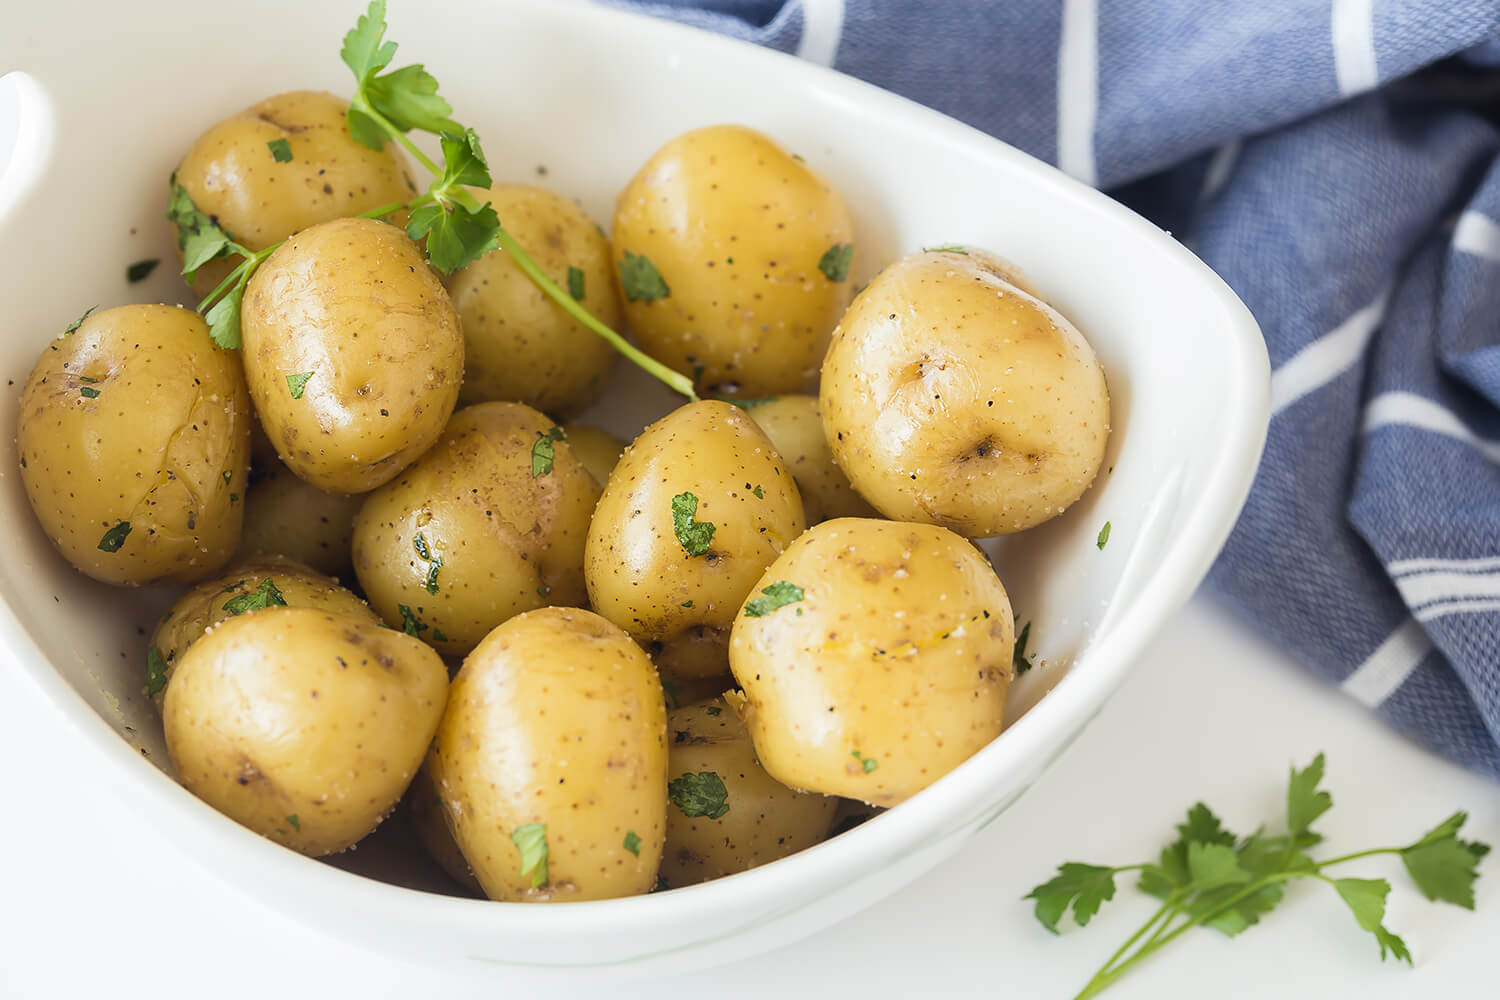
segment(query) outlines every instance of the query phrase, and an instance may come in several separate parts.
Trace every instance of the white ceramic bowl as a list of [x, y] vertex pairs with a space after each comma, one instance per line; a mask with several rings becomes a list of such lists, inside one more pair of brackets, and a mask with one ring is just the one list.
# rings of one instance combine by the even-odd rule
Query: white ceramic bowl
[[[7, 10], [0, 60], [20, 101], [14, 156], [0, 180], [0, 300], [7, 307], [0, 362], [11, 395], [0, 411], [0, 513], [11, 541], [0, 571], [0, 639], [11, 664], [36, 682], [72, 724], [56, 738], [87, 743], [100, 773], [188, 857], [292, 916], [396, 952], [534, 967], [590, 968], [605, 975], [731, 960], [810, 933], [884, 896], [930, 868], [1017, 799], [1102, 706], [1148, 639], [1194, 590], [1227, 535], [1248, 490], [1267, 426], [1268, 362], [1255, 321], [1226, 286], [1177, 242], [1124, 208], [1034, 159], [938, 114], [825, 69], [688, 29], [578, 4], [394, 0], [390, 17], [399, 63], [425, 61], [464, 120], [483, 135], [497, 178], [545, 182], [607, 221], [614, 194], [659, 144], [692, 126], [735, 121], [766, 130], [834, 180], [856, 212], [861, 282], [881, 263], [922, 246], [968, 242], [1008, 256], [1091, 339], [1108, 371], [1115, 426], [1104, 475], [1064, 517], [995, 547], [999, 568], [1044, 664], [1014, 685], [1011, 726], [991, 745], [911, 801], [825, 844], [757, 870], [693, 888], [631, 899], [546, 906], [488, 903], [395, 886], [299, 856], [245, 830], [191, 797], [169, 777], [158, 719], [143, 693], [143, 632], [171, 595], [117, 590], [84, 580], [58, 558], [35, 524], [14, 468], [15, 397], [39, 350], [88, 306], [186, 297], [172, 266], [171, 235], [163, 217], [166, 178], [184, 149], [211, 122], [273, 92], [311, 86], [348, 94], [350, 80], [338, 57], [341, 36], [360, 11], [357, 0], [321, 4], [275, 0], [244, 6], [140, 0], [125, 5], [56, 0]], [[629, 433], [672, 405], [667, 395], [626, 376], [626, 398], [601, 415]], [[126, 285], [125, 265], [151, 256], [167, 262], [144, 286]], [[1103, 551], [1095, 540], [1106, 520], [1113, 530]]]

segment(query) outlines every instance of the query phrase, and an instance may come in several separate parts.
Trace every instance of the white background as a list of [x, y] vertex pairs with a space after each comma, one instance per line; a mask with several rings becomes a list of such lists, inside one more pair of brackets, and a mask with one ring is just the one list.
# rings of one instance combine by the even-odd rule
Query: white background
[[[444, 997], [651, 998], [882, 997], [1069, 998], [1155, 905], [1126, 884], [1089, 927], [1053, 937], [1037, 925], [1020, 897], [1064, 860], [1118, 863], [1152, 859], [1188, 806], [1201, 797], [1241, 833], [1281, 816], [1287, 767], [1326, 750], [1334, 808], [1320, 824], [1332, 854], [1409, 841], [1459, 807], [1472, 812], [1470, 835], [1500, 844], [1500, 788], [1438, 760], [1391, 732], [1358, 705], [1317, 681], [1200, 598], [1168, 627], [1104, 711], [1036, 787], [953, 859], [878, 906], [798, 944], [748, 961], [667, 980], [584, 984], [525, 980], [494, 968], [431, 965], [362, 950], [307, 913], [294, 923], [175, 853], [171, 831], [151, 824], [95, 779], [68, 726], [9, 663], [0, 663], [0, 785], [6, 805], [0, 820], [0, 996], [10, 1000], [68, 997]], [[1418, 961], [1415, 970], [1378, 960], [1376, 947], [1326, 886], [1295, 886], [1279, 910], [1234, 942], [1197, 930], [1103, 995], [1118, 1000], [1262, 997], [1297, 998], [1494, 997], [1500, 930], [1500, 863], [1491, 858], [1479, 883], [1477, 913], [1424, 901], [1395, 864], [1379, 859], [1351, 864], [1347, 875], [1390, 878], [1394, 885], [1386, 924], [1404, 937]]]

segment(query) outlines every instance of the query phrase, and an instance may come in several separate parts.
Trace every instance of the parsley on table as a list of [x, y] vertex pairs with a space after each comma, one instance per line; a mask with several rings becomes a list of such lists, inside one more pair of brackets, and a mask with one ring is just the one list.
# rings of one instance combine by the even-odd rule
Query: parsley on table
[[628, 830], [624, 838], [623, 843], [624, 848], [638, 857], [640, 853], [641, 840], [634, 830]]
[[160, 262], [157, 258], [138, 260], [126, 268], [126, 277], [128, 282], [133, 284], [144, 280], [153, 272]]
[[1244, 838], [1234, 835], [1202, 802], [1194, 805], [1156, 861], [1118, 867], [1064, 862], [1053, 879], [1034, 888], [1025, 898], [1034, 900], [1036, 919], [1053, 932], [1070, 908], [1078, 925], [1087, 925], [1104, 903], [1114, 898], [1117, 874], [1139, 871], [1137, 889], [1162, 900], [1160, 907], [1092, 977], [1074, 1000], [1094, 997], [1139, 963], [1194, 927], [1210, 927], [1232, 938], [1256, 924], [1282, 901], [1285, 883], [1301, 878], [1327, 883], [1347, 905], [1359, 926], [1373, 935], [1383, 961], [1388, 955], [1411, 964], [1413, 958], [1404, 942], [1384, 925], [1390, 883], [1383, 879], [1333, 878], [1325, 870], [1362, 858], [1382, 854], [1399, 856], [1419, 891], [1429, 899], [1473, 909], [1477, 866], [1490, 850], [1486, 844], [1461, 840], [1458, 835], [1468, 815], [1458, 811], [1411, 844], [1370, 849], [1319, 861], [1305, 852], [1323, 840], [1310, 826], [1333, 806], [1331, 795], [1321, 788], [1325, 757], [1320, 753], [1304, 770], [1291, 769], [1287, 792], [1285, 834], [1268, 834], [1264, 826]]
[[621, 277], [621, 285], [628, 302], [649, 301], [670, 297], [670, 288], [649, 258], [626, 251], [619, 265]]
[[302, 398], [305, 390], [306, 384], [315, 373], [314, 370], [285, 376], [290, 396], [294, 400]]
[[109, 553], [117, 552], [124, 544], [132, 529], [131, 523], [127, 521], [120, 521], [115, 525], [107, 530], [98, 543], [97, 548], [102, 551]]
[[566, 277], [566, 282], [569, 293], [574, 300], [581, 301], [585, 298], [585, 275], [582, 270], [574, 266], [569, 266]]
[[668, 796], [672, 803], [688, 818], [704, 817], [717, 820], [729, 811], [727, 789], [718, 774], [712, 771], [702, 771], [697, 773], [685, 773], [668, 783]]
[[818, 263], [818, 268], [830, 281], [841, 282], [848, 278], [854, 248], [852, 244], [834, 244], [823, 254]]
[[555, 442], [566, 440], [565, 432], [559, 427], [553, 426], [546, 433], [538, 432], [538, 437], [531, 448], [531, 478], [536, 478], [550, 474], [553, 470], [555, 457]]
[[293, 158], [289, 141], [285, 138], [278, 138], [267, 142], [267, 146], [275, 162], [280, 163], [290, 162]]
[[285, 606], [287, 603], [271, 577], [262, 579], [256, 590], [238, 595], [225, 603], [222, 608], [235, 616], [252, 611], [264, 609], [271, 606]]
[[748, 617], [763, 617], [785, 606], [802, 601], [805, 595], [802, 587], [786, 581], [777, 581], [760, 590], [761, 595], [753, 598], [745, 605], [744, 614]]
[[1026, 650], [1031, 626], [1029, 620], [1021, 629], [1017, 635], [1013, 651], [1013, 671], [1015, 676], [1021, 676], [1034, 666], [1026, 654]]
[[680, 544], [690, 557], [701, 556], [708, 551], [716, 529], [712, 522], [700, 521], [695, 520], [699, 505], [699, 498], [690, 491], [673, 496], [671, 503], [674, 533]]
[[145, 688], [145, 694], [153, 696], [165, 689], [167, 682], [167, 666], [159, 648], [154, 645], [147, 650], [147, 682]]
[[517, 827], [510, 837], [520, 853], [520, 872], [522, 876], [531, 875], [531, 888], [538, 888], [547, 883], [549, 877], [548, 868], [548, 846], [546, 838], [546, 825], [542, 823], [532, 823]]

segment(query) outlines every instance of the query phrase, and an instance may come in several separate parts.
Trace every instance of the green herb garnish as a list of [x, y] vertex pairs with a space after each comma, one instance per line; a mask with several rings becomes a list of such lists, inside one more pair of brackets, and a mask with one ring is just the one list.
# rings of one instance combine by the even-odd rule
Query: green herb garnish
[[746, 617], [763, 617], [785, 606], [802, 601], [805, 597], [803, 588], [787, 581], [777, 581], [762, 589], [759, 596], [753, 598], [743, 607]]
[[714, 706], [710, 705], [705, 709], [706, 713], [711, 716], [719, 716], [723, 710], [718, 706]]
[[86, 386], [80, 387], [80, 397], [91, 399], [96, 398], [100, 395], [99, 390]]
[[77, 331], [90, 314], [98, 308], [97, 306], [91, 306], [81, 315], [74, 321], [67, 326], [60, 337], [65, 337], [70, 335]]
[[302, 399], [306, 384], [315, 373], [314, 370], [295, 374], [290, 374], [285, 377], [290, 396], [294, 399]]
[[554, 442], [566, 440], [564, 431], [560, 427], [554, 426], [544, 433], [538, 431], [538, 438], [534, 443], [531, 450], [531, 473], [533, 478], [551, 474], [554, 465], [555, 449]]
[[671, 709], [681, 708], [680, 688], [673, 682], [662, 678], [661, 682], [667, 707]]
[[967, 251], [963, 246], [957, 245], [946, 245], [934, 247], [923, 247], [923, 253], [935, 253], [946, 252], [967, 255]]
[[568, 292], [575, 301], [582, 301], [585, 297], [585, 275], [582, 270], [574, 266], [569, 266], [566, 278]]
[[532, 823], [516, 828], [510, 837], [520, 853], [520, 872], [522, 876], [531, 875], [531, 888], [538, 888], [548, 882], [548, 847], [546, 837], [546, 825], [542, 823]]
[[298, 816], [295, 814], [291, 814], [286, 817], [289, 824], [298, 832], [300, 832], [300, 822]]
[[422, 533], [418, 532], [413, 538], [413, 546], [418, 556], [429, 563], [429, 569], [425, 583], [425, 588], [429, 594], [438, 594], [438, 574], [443, 564], [441, 556], [432, 553], [428, 544]]
[[718, 774], [712, 771], [703, 771], [696, 774], [686, 773], [668, 783], [668, 793], [670, 800], [688, 818], [703, 817], [716, 820], [728, 812], [727, 789]]
[[639, 856], [641, 844], [641, 838], [632, 830], [628, 830], [623, 841], [623, 847], [634, 855]]
[[223, 609], [233, 615], [238, 615], [252, 611], [261, 610], [271, 606], [285, 606], [287, 602], [270, 577], [262, 580], [256, 590], [233, 597], [223, 605]]
[[645, 255], [636, 255], [626, 250], [619, 266], [621, 277], [621, 285], [628, 302], [649, 301], [670, 297], [670, 288], [650, 260]]
[[116, 525], [106, 531], [99, 541], [97, 548], [102, 551], [109, 553], [117, 552], [124, 544], [132, 529], [130, 521], [119, 521]]
[[1111, 523], [1107, 520], [1098, 534], [1096, 542], [1098, 549], [1103, 550], [1108, 542], [1111, 531]]
[[266, 143], [275, 162], [282, 163], [290, 162], [293, 157], [289, 141], [285, 138], [277, 138]]
[[708, 551], [716, 529], [714, 523], [695, 520], [699, 505], [699, 498], [689, 491], [673, 496], [671, 504], [674, 532], [680, 544], [690, 557], [701, 556]]
[[155, 269], [160, 263], [159, 259], [153, 258], [140, 260], [128, 265], [126, 272], [127, 281], [133, 284], [145, 280]]
[[1013, 650], [1013, 671], [1015, 676], [1020, 676], [1032, 668], [1033, 664], [1026, 655], [1026, 649], [1029, 637], [1031, 622], [1028, 621], [1021, 629], [1016, 638]]
[[1178, 837], [1164, 848], [1155, 862], [1115, 867], [1068, 862], [1060, 866], [1056, 877], [1030, 891], [1037, 919], [1053, 932], [1069, 908], [1080, 927], [1089, 923], [1103, 903], [1115, 897], [1115, 876], [1128, 871], [1140, 871], [1137, 888], [1162, 900], [1160, 908], [1095, 974], [1074, 1000], [1096, 996], [1143, 960], [1195, 927], [1210, 927], [1232, 937], [1252, 927], [1282, 901], [1286, 883], [1303, 878], [1329, 884], [1350, 909], [1359, 926], [1374, 935], [1382, 960], [1389, 955], [1411, 964], [1412, 957], [1404, 942], [1383, 924], [1390, 885], [1385, 879], [1333, 878], [1325, 870], [1369, 855], [1399, 855], [1418, 890], [1428, 898], [1472, 909], [1478, 864], [1489, 851], [1488, 845], [1458, 839], [1467, 815], [1459, 811], [1409, 845], [1365, 850], [1318, 862], [1305, 852], [1323, 839], [1309, 827], [1333, 805], [1330, 794], [1321, 788], [1325, 759], [1320, 753], [1306, 769], [1291, 770], [1286, 799], [1286, 833], [1267, 834], [1264, 827], [1243, 838], [1228, 831], [1204, 803], [1195, 804], [1177, 829]]
[[420, 638], [420, 633], [429, 627], [419, 621], [408, 605], [398, 603], [398, 611], [403, 621], [403, 631], [408, 635]]
[[158, 646], [152, 645], [147, 652], [147, 682], [144, 690], [146, 695], [153, 696], [165, 689], [167, 682], [167, 665]]
[[859, 762], [865, 774], [869, 774], [878, 768], [878, 760], [862, 756], [861, 750], [853, 750], [850, 755]]
[[818, 263], [818, 268], [830, 281], [841, 282], [848, 278], [854, 248], [852, 244], [834, 244], [823, 254]]

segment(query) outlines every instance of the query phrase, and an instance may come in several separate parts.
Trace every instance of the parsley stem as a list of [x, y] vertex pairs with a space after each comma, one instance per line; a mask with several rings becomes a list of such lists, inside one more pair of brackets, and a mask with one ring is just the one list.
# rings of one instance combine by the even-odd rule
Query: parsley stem
[[[1109, 958], [1099, 969], [1075, 1000], [1083, 1000], [1092, 995], [1089, 991], [1100, 978], [1105, 976], [1146, 933], [1159, 924], [1163, 926], [1170, 921], [1175, 914], [1180, 891], [1173, 891], [1166, 899], [1154, 914], [1131, 935]], [[1100, 990], [1106, 984], [1100, 984]]]
[[200, 314], [231, 287], [238, 282], [241, 274], [249, 263], [249, 258], [245, 258], [206, 296], [198, 303], [196, 310]]
[[1414, 845], [1410, 845], [1406, 848], [1386, 848], [1370, 849], [1341, 856], [1316, 864], [1319, 870], [1325, 867], [1366, 857], [1384, 854], [1400, 854]]
[[408, 202], [393, 202], [365, 212], [360, 214], [361, 218], [379, 219], [405, 208], [415, 207], [421, 198]]
[[375, 109], [366, 98], [361, 84], [361, 89], [357, 91], [350, 101], [351, 107], [365, 115], [377, 124], [392, 139], [404, 147], [408, 153], [432, 174], [436, 176], [442, 176], [443, 170], [415, 144], [406, 133], [397, 128], [382, 114]]

